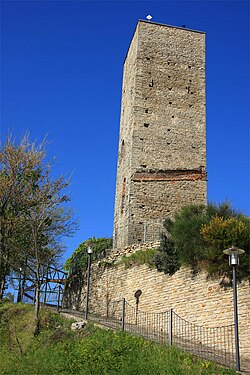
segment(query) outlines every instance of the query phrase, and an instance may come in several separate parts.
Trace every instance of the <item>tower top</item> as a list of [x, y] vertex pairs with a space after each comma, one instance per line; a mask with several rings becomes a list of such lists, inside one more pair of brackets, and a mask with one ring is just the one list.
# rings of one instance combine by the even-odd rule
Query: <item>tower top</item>
[[[206, 35], [206, 32], [192, 29], [190, 29], [186, 27], [175, 26], [157, 22], [155, 22], [151, 20], [150, 21], [148, 20], [139, 19], [134, 30], [131, 40], [130, 45], [140, 24], [145, 24], [150, 27], [153, 26], [153, 27], [156, 26], [162, 27], [179, 30], [186, 32], [191, 32]], [[128, 50], [124, 59], [124, 63], [125, 63], [127, 56], [128, 52]], [[129, 48], [128, 49], [129, 51]]]
[[193, 32], [205, 34], [205, 32], [203, 31], [198, 30], [194, 29], [186, 28], [188, 27], [175, 26], [167, 24], [157, 22], [149, 20], [151, 21], [139, 19], [137, 23], [136, 28], [140, 23], [144, 22], [143, 23], [156, 25], [163, 26], [171, 28], [179, 29]]

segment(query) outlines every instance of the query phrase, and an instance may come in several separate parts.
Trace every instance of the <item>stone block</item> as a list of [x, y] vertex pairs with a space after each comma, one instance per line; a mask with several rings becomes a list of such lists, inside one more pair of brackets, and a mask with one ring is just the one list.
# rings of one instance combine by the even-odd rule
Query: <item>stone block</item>
[[76, 322], [71, 324], [71, 330], [75, 331], [76, 330], [80, 330], [84, 328], [86, 326], [87, 322], [85, 319], [84, 321]]

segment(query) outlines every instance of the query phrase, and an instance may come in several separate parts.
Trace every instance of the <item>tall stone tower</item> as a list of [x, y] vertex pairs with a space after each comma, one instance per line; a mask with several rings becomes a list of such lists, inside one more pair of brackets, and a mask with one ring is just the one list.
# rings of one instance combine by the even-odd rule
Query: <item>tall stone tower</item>
[[159, 221], [163, 222], [166, 217], [171, 216], [184, 205], [195, 203], [201, 203], [206, 204], [206, 146], [205, 79], [205, 33], [146, 21], [139, 21], [129, 48], [124, 65], [118, 163], [114, 221], [114, 247], [120, 248], [131, 244], [146, 242], [157, 239], [159, 231]]

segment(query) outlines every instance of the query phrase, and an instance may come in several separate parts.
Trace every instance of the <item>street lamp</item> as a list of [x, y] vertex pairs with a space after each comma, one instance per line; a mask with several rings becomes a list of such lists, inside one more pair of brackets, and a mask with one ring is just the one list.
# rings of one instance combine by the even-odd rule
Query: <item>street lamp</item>
[[88, 261], [87, 278], [87, 284], [86, 297], [86, 301], [85, 316], [86, 321], [88, 317], [88, 307], [89, 293], [90, 277], [91, 261], [91, 255], [93, 252], [93, 251], [91, 247], [92, 246], [88, 246], [87, 251], [88, 257]]
[[235, 341], [236, 361], [236, 370], [240, 372], [240, 362], [239, 343], [238, 324], [238, 320], [237, 299], [237, 293], [236, 272], [236, 267], [239, 263], [239, 255], [243, 254], [246, 252], [245, 251], [234, 246], [233, 246], [228, 249], [224, 250], [224, 254], [229, 255], [229, 263], [233, 268], [233, 288], [234, 308], [234, 316], [235, 336]]

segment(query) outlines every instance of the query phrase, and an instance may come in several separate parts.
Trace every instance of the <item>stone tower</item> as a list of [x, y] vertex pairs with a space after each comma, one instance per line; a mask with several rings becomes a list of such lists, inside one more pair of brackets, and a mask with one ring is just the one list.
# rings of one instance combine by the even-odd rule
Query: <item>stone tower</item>
[[146, 21], [139, 21], [129, 48], [124, 64], [119, 148], [114, 219], [114, 247], [120, 248], [131, 244], [146, 242], [159, 239], [159, 225], [166, 217], [171, 216], [184, 205], [195, 203], [201, 203], [206, 204], [206, 130], [205, 77], [205, 33]]

